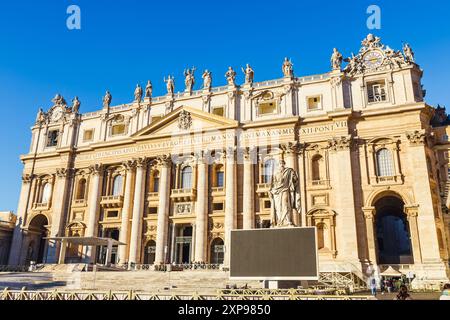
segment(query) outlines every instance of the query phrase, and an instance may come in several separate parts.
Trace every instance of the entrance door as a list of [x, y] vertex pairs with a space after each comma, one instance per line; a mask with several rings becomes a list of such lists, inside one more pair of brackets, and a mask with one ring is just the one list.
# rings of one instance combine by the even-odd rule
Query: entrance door
[[186, 226], [180, 228], [180, 236], [176, 237], [176, 250], [177, 252], [176, 263], [180, 264], [184, 264], [189, 263], [191, 262], [192, 234], [192, 226]]

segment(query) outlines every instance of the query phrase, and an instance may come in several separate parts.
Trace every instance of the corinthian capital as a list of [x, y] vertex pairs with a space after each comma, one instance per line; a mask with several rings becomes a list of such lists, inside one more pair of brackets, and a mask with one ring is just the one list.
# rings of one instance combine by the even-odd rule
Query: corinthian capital
[[56, 175], [60, 178], [66, 178], [69, 174], [70, 173], [70, 169], [64, 168], [58, 168], [56, 171]]
[[158, 166], [165, 167], [170, 167], [171, 163], [172, 163], [170, 155], [163, 155], [158, 157], [157, 156], [156, 162]]
[[335, 137], [328, 141], [328, 147], [332, 150], [334, 151], [349, 150], [352, 144], [352, 137], [350, 136], [343, 136], [339, 137]]
[[122, 164], [122, 165], [124, 169], [124, 170], [128, 171], [132, 171], [136, 166], [136, 161], [134, 160], [127, 160], [129, 161], [124, 161]]
[[295, 153], [297, 153], [299, 149], [299, 144], [296, 142], [290, 142], [286, 144], [283, 144], [280, 146], [283, 151], [284, 152], [288, 154]]
[[26, 184], [30, 183], [35, 176], [31, 174], [24, 174], [23, 176], [22, 174], [22, 179], [23, 183], [27, 183]]
[[102, 174], [104, 170], [104, 166], [101, 164], [94, 164], [96, 165], [92, 165], [89, 167], [90, 173], [94, 175], [98, 175]]
[[406, 137], [407, 137], [411, 145], [424, 145], [426, 142], [426, 134], [424, 130], [414, 130], [416, 131], [406, 133]]
[[134, 159], [136, 167], [141, 168], [141, 167], [145, 167], [148, 163], [148, 159], [144, 157], [145, 158], [140, 158]]

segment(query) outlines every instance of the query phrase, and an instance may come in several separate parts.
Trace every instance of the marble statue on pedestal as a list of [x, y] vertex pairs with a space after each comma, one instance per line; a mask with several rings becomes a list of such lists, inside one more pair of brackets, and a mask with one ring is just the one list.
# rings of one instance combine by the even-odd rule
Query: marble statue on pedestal
[[145, 98], [151, 98], [152, 96], [152, 84], [150, 80], [149, 79], [145, 90]]
[[77, 95], [72, 101], [73, 105], [72, 106], [72, 112], [76, 114], [78, 114], [81, 103], [78, 98]]
[[282, 68], [283, 73], [284, 77], [293, 77], [294, 75], [293, 66], [293, 62], [292, 64], [291, 60], [286, 57], [283, 63]]
[[103, 108], [108, 109], [110, 107], [112, 99], [112, 96], [110, 92], [108, 91], [106, 91], [106, 93], [103, 99]]
[[189, 93], [192, 93], [194, 84], [195, 84], [195, 79], [194, 74], [196, 70], [196, 68], [194, 67], [191, 69], [184, 70], [185, 82], [186, 89], [185, 91]]
[[281, 227], [294, 226], [293, 221], [293, 214], [294, 210], [300, 211], [300, 199], [298, 183], [299, 179], [293, 168], [286, 168], [285, 163], [282, 159], [278, 164], [276, 172], [272, 176], [269, 193], [270, 193], [271, 207], [271, 227]]
[[343, 61], [343, 57], [341, 53], [336, 49], [338, 48], [334, 48], [333, 51], [333, 53], [331, 59], [332, 70], [336, 70], [340, 71], [341, 70], [341, 66]]
[[212, 83], [212, 75], [210, 71], [206, 70], [205, 70], [202, 76], [203, 80], [204, 78], [203, 88], [209, 90], [211, 89]]
[[245, 75], [245, 84], [252, 84], [254, 79], [254, 71], [250, 65], [248, 64], [246, 64], [246, 68], [241, 68], [243, 72]]
[[236, 73], [231, 66], [230, 66], [228, 70], [225, 75], [226, 79], [227, 79], [228, 85], [233, 86], [235, 85], [235, 81]]
[[138, 83], [137, 85], [134, 93], [135, 101], [139, 103], [142, 101], [142, 96], [143, 92], [142, 88]]
[[164, 77], [164, 82], [166, 83], [167, 93], [169, 95], [173, 95], [174, 93], [174, 77], [173, 77], [169, 75], [167, 80]]

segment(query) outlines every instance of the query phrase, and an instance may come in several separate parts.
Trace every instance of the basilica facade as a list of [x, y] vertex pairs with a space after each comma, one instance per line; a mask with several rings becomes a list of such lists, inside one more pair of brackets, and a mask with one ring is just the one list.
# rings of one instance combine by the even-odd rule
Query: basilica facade
[[445, 281], [449, 276], [449, 221], [447, 211], [448, 149], [446, 119], [440, 119], [435, 109], [425, 102], [421, 79], [423, 74], [409, 45], [398, 52], [383, 44], [379, 38], [369, 34], [362, 42], [358, 53], [345, 60], [337, 48], [332, 54], [330, 71], [319, 75], [296, 77], [291, 60], [285, 59], [278, 80], [254, 82], [254, 69], [249, 65], [242, 69], [246, 83], [236, 84], [236, 71], [231, 66], [225, 74], [227, 85], [213, 88], [211, 72], [205, 70], [200, 90], [195, 90], [195, 68], [185, 71], [184, 91], [176, 93], [174, 76], [166, 78], [167, 95], [153, 98], [151, 81], [144, 89], [137, 85], [133, 103], [111, 107], [112, 95], [107, 91], [100, 111], [81, 114], [78, 97], [70, 105], [58, 94], [48, 111], [40, 110], [32, 130], [31, 150], [21, 158], [24, 165], [22, 186], [9, 264], [54, 263], [98, 262], [105, 258], [103, 247], [72, 245], [54, 239], [60, 238], [113, 238], [121, 243], [109, 253], [113, 264], [160, 264], [201, 262], [226, 266], [229, 262], [229, 236], [232, 229], [269, 228], [272, 220], [271, 178], [281, 160], [297, 173], [299, 200], [292, 219], [295, 226], [317, 226], [320, 271], [339, 270], [366, 274], [392, 266], [405, 273], [412, 273], [420, 281]]

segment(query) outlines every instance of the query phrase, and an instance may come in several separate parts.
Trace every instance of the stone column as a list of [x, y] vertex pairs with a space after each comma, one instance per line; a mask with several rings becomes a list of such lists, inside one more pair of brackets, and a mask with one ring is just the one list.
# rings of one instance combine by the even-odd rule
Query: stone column
[[[92, 237], [97, 236], [98, 216], [99, 211], [100, 207], [100, 200], [102, 183], [101, 179], [103, 174], [103, 166], [100, 164], [89, 167], [92, 176], [89, 191], [89, 203], [88, 218], [88, 222], [86, 230], [86, 237]], [[96, 247], [87, 246], [86, 252], [86, 256], [91, 262], [95, 262], [96, 256]]]
[[405, 213], [407, 216], [407, 218], [409, 225], [411, 237], [411, 242], [413, 254], [414, 262], [414, 264], [421, 264], [422, 262], [422, 258], [420, 241], [418, 225], [417, 221], [418, 215], [418, 206], [407, 206], [409, 207], [405, 207]]
[[244, 166], [243, 189], [243, 229], [253, 229], [255, 226], [255, 206], [254, 201], [255, 201], [254, 178], [254, 163], [253, 150], [246, 149], [244, 152]]
[[175, 263], [176, 261], [176, 242], [175, 244], [176, 238], [176, 225], [177, 224], [173, 223], [171, 225], [171, 242], [170, 257], [170, 261], [168, 262], [171, 262]]
[[166, 248], [168, 241], [167, 236], [168, 232], [168, 225], [170, 206], [170, 197], [171, 183], [170, 179], [171, 171], [171, 164], [170, 157], [165, 156], [159, 158], [158, 162], [160, 166], [160, 184], [157, 229], [156, 249], [155, 256], [155, 265], [162, 264], [166, 262]]
[[130, 246], [128, 238], [129, 228], [129, 224], [130, 216], [133, 205], [132, 200], [133, 200], [132, 193], [133, 172], [136, 165], [136, 161], [128, 161], [122, 164], [126, 170], [126, 178], [124, 196], [124, 204], [122, 210], [122, 216], [121, 227], [119, 235], [119, 241], [127, 245], [121, 245], [118, 250], [119, 262], [121, 264], [126, 263]]
[[[66, 216], [66, 212], [68, 207], [69, 193], [70, 187], [69, 189], [70, 172], [69, 170], [64, 168], [65, 169], [57, 169], [57, 175], [56, 182], [55, 186], [53, 190], [54, 195], [52, 197], [52, 223], [50, 233], [50, 237], [64, 236], [64, 225]], [[57, 242], [53, 240], [48, 240], [48, 246], [46, 262], [50, 264], [57, 263], [58, 256], [60, 249], [61, 243]]]
[[17, 212], [17, 218], [12, 240], [8, 264], [12, 266], [20, 265], [21, 263], [20, 259], [23, 240], [24, 242], [23, 236], [22, 227], [25, 223], [27, 216], [27, 209], [29, 201], [31, 201], [30, 196], [31, 189], [34, 176], [30, 175], [23, 175], [22, 180], [22, 184], [19, 202]]
[[368, 250], [368, 254], [370, 262], [373, 266], [377, 264], [376, 242], [375, 235], [374, 223], [375, 215], [375, 207], [366, 207], [368, 208], [363, 208], [364, 218], [365, 216], [366, 230], [367, 242]]
[[144, 204], [145, 194], [145, 177], [146, 173], [147, 159], [141, 158], [136, 160], [136, 176], [134, 196], [133, 203], [133, 209], [132, 224], [130, 242], [129, 263], [138, 263], [140, 258], [140, 252], [142, 241], [142, 231]]
[[201, 155], [198, 160], [197, 168], [198, 172], [197, 194], [196, 213], [195, 232], [196, 230], [195, 239], [195, 256], [194, 260], [197, 262], [206, 262], [207, 256], [206, 252], [207, 246], [207, 237], [208, 215], [208, 165], [203, 155]]
[[236, 228], [237, 217], [236, 190], [235, 180], [236, 174], [235, 155], [233, 149], [228, 149], [226, 152], [226, 168], [225, 172], [226, 176], [225, 181], [225, 192], [226, 196], [225, 203], [225, 249], [224, 265], [229, 267], [230, 257], [230, 250], [231, 240], [230, 242], [231, 230]]
[[338, 258], [345, 260], [356, 265], [360, 264], [359, 254], [360, 250], [366, 249], [358, 243], [357, 232], [357, 219], [355, 213], [355, 200], [353, 184], [354, 182], [352, 168], [353, 138], [349, 135], [336, 137], [328, 141], [330, 161], [330, 182], [334, 191], [334, 210], [336, 211], [337, 243]]

